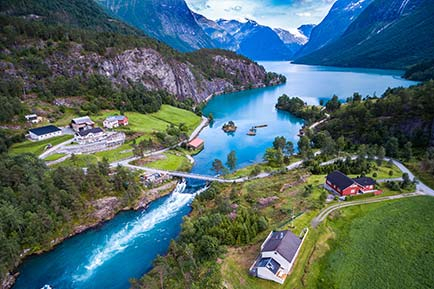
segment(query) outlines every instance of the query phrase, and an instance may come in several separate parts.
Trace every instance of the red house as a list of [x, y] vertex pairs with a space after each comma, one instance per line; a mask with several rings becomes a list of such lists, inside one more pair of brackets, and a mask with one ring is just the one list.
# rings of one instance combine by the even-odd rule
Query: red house
[[325, 188], [333, 193], [336, 193], [342, 196], [354, 195], [362, 193], [369, 193], [373, 192], [374, 193], [379, 192], [375, 188], [375, 181], [371, 178], [367, 177], [363, 177], [352, 179], [346, 175], [339, 171], [335, 171], [326, 176]]

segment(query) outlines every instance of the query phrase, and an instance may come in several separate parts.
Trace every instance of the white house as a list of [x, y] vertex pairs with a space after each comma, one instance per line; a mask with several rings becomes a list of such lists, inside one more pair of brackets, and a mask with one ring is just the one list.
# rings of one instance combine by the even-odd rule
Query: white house
[[25, 117], [26, 121], [31, 123], [36, 124], [40, 122], [41, 122], [42, 119], [35, 114], [31, 114], [29, 115], [25, 115]]
[[86, 130], [82, 130], [76, 133], [76, 135], [75, 140], [80, 144], [84, 144], [96, 142], [102, 140], [104, 136], [104, 132], [101, 128], [97, 127], [95, 128], [88, 129]]
[[128, 119], [127, 117], [122, 115], [123, 116], [110, 116], [106, 118], [103, 122], [103, 126], [110, 129], [121, 126], [125, 126], [128, 125]]
[[112, 129], [113, 128], [119, 127], [119, 123], [117, 119], [113, 117], [107, 117], [103, 122], [103, 126], [106, 128]]
[[29, 130], [29, 135], [32, 140], [36, 140], [38, 141], [62, 135], [62, 131], [61, 129], [57, 127], [52, 125], [42, 127]]
[[283, 284], [295, 261], [304, 239], [297, 236], [288, 230], [283, 231], [272, 231], [264, 242], [261, 247], [261, 252], [250, 269], [250, 274], [257, 277], [277, 282], [278, 283]]

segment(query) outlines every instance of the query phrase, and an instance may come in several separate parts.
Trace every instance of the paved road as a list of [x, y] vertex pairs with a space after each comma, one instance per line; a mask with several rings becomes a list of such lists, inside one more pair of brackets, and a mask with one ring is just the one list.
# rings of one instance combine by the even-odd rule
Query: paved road
[[380, 202], [399, 199], [404, 198], [413, 197], [423, 195], [425, 194], [421, 192], [413, 192], [415, 193], [410, 193], [398, 195], [382, 197], [371, 199], [351, 201], [352, 202], [344, 202], [333, 205], [322, 210], [317, 217], [314, 218], [311, 223], [313, 228], [314, 228], [318, 225], [331, 213], [336, 210], [346, 207], [358, 205], [365, 204]]
[[197, 127], [196, 128], [190, 136], [188, 141], [190, 141], [197, 137], [202, 130], [204, 128], [208, 125], [209, 121], [207, 117], [202, 116], [202, 120], [201, 124]]

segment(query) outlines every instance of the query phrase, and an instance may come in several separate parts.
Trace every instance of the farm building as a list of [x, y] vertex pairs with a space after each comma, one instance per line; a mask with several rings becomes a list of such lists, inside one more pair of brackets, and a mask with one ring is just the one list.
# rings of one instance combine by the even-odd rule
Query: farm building
[[103, 122], [103, 126], [110, 129], [121, 126], [125, 126], [128, 125], [128, 117], [124, 116], [108, 116]]
[[326, 180], [324, 187], [333, 193], [343, 196], [374, 192], [375, 193], [380, 192], [375, 189], [375, 181], [371, 178], [367, 177], [363, 177], [357, 178], [352, 179], [343, 173], [339, 171], [335, 171], [327, 175]]
[[283, 231], [272, 231], [261, 246], [261, 252], [251, 267], [249, 271], [251, 275], [264, 279], [274, 281], [278, 283], [283, 284], [295, 261], [304, 239], [297, 236], [288, 230]]
[[191, 141], [187, 143], [187, 148], [190, 149], [196, 150], [197, 149], [202, 149], [204, 146], [204, 142], [203, 140], [199, 138], [196, 138]]
[[62, 135], [62, 131], [61, 129], [57, 127], [52, 125], [48, 125], [48, 126], [41, 127], [29, 130], [29, 135], [30, 139], [39, 141], [42, 140]]
[[89, 116], [83, 116], [85, 117], [81, 117], [73, 119], [72, 119], [70, 127], [76, 132], [78, 132], [88, 130], [94, 128], [95, 124], [90, 118]]

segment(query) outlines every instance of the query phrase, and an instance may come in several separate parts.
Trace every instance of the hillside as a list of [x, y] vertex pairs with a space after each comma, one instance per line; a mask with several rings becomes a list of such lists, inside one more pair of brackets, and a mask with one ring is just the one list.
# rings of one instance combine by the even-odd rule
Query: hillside
[[339, 39], [323, 48], [296, 60], [297, 63], [355, 67], [375, 67], [399, 69], [404, 69], [412, 65], [434, 57], [434, 40], [432, 32], [434, 28], [434, 2], [427, 0], [375, 0], [369, 7], [364, 10]]
[[[142, 113], [157, 111], [161, 103], [170, 103], [190, 99], [199, 103], [212, 94], [280, 83], [282, 79], [273, 74], [267, 74], [264, 68], [235, 53], [221, 50], [200, 50], [193, 53], [183, 54], [154, 39], [144, 36], [138, 31], [107, 15], [93, 2], [81, 0], [71, 3], [66, 0], [50, 0], [43, 3], [28, 0], [12, 3], [5, 1], [0, 2], [2, 10], [0, 17], [0, 47], [1, 53], [0, 64], [2, 79], [0, 83], [1, 99], [0, 109], [1, 113], [0, 122], [15, 123], [19, 122], [19, 117], [37, 107], [42, 106], [42, 113], [57, 114], [61, 108], [57, 103], [70, 106], [82, 113], [95, 112], [102, 108], [112, 108], [124, 110], [136, 110], [140, 107]], [[69, 101], [72, 96], [75, 100]]]
[[202, 48], [214, 48], [215, 46], [212, 40], [208, 37], [197, 23], [192, 13], [186, 4], [184, 0], [141, 0], [137, 1], [129, 0], [97, 0], [98, 3], [109, 10], [115, 15], [127, 23], [143, 31], [148, 35], [160, 40], [172, 47], [184, 52]]
[[353, 145], [362, 144], [384, 146], [386, 149], [386, 155], [393, 157], [398, 157], [398, 152], [405, 150], [408, 142], [410, 142], [413, 148], [425, 152], [427, 148], [434, 145], [434, 80], [429, 82], [408, 88], [396, 88], [387, 90], [381, 99], [369, 99], [364, 101], [354, 100], [350, 100], [347, 104], [343, 105], [336, 111], [331, 114], [331, 119], [320, 128], [323, 130], [327, 130], [335, 140], [342, 135]]
[[337, 0], [334, 4], [327, 15], [320, 24], [317, 25], [311, 30], [308, 43], [302, 47], [295, 56], [296, 59], [309, 54], [331, 43], [340, 37], [357, 17], [373, 0], [367, 0], [363, 1], [357, 0]]

